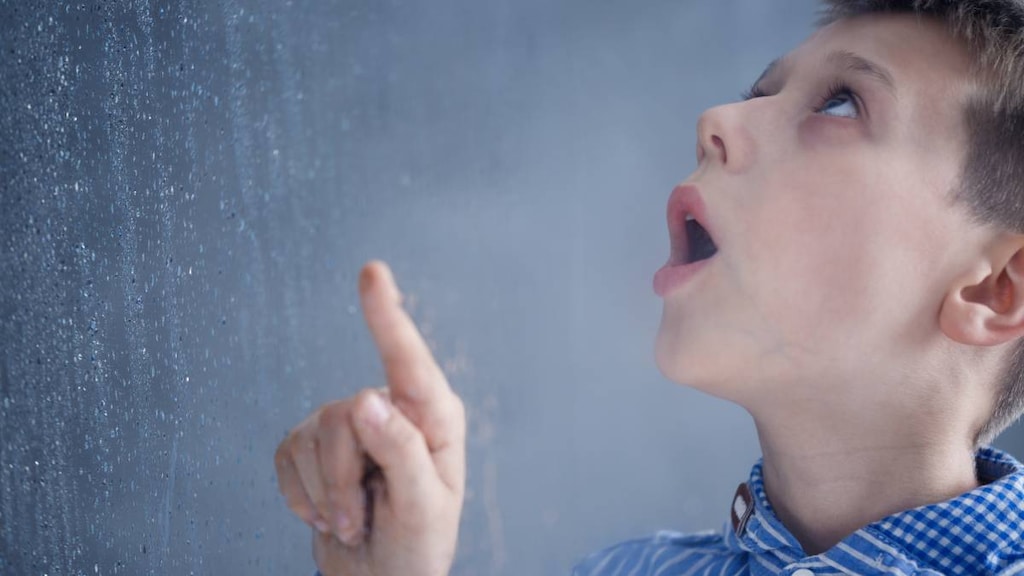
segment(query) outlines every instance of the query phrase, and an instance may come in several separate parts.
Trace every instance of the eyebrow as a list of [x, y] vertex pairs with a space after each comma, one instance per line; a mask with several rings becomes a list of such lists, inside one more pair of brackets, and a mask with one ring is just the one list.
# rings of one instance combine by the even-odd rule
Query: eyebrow
[[[832, 65], [844, 68], [848, 71], [865, 77], [878, 83], [889, 91], [894, 98], [898, 96], [896, 84], [890, 71], [883, 66], [866, 58], [845, 50], [838, 50], [830, 53], [826, 58], [826, 62]], [[772, 77], [789, 64], [787, 57], [780, 57], [772, 61], [762, 73], [754, 85], [761, 86], [764, 81]]]

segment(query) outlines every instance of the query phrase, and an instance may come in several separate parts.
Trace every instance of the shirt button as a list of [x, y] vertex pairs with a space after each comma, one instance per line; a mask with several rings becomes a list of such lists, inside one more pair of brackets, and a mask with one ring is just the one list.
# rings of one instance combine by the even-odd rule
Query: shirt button
[[801, 568], [793, 572], [791, 576], [814, 576], [814, 573], [810, 570], [805, 568]]

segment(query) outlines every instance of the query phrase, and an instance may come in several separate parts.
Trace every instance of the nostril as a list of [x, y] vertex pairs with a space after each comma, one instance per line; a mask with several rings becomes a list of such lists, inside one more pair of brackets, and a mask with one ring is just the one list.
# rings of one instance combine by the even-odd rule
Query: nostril
[[720, 137], [716, 135], [712, 135], [712, 141], [715, 147], [718, 148], [721, 154], [721, 158], [723, 163], [727, 163], [727, 154], [726, 149], [724, 143]]
[[723, 164], [727, 162], [727, 157], [726, 148], [723, 140], [718, 135], [711, 135], [710, 141], [703, 141], [698, 138], [697, 147], [697, 164], [702, 165], [709, 151], [708, 148], [710, 146], [716, 148], [710, 152], [719, 157]]

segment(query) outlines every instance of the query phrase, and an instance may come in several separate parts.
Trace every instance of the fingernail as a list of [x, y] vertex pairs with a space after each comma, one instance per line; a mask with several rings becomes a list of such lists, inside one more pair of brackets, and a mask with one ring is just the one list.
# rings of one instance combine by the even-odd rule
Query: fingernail
[[390, 410], [378, 393], [372, 393], [368, 399], [361, 415], [363, 420], [369, 425], [378, 428], [382, 427], [390, 415]]
[[358, 531], [354, 531], [344, 536], [342, 536], [341, 539], [344, 543], [350, 546], [354, 546], [358, 544], [362, 534]]
[[345, 513], [339, 513], [335, 518], [336, 533], [339, 537], [344, 538], [343, 534], [346, 534], [352, 524]]
[[317, 519], [314, 523], [314, 525], [319, 532], [324, 533], [329, 533], [330, 529], [327, 523], [322, 519]]
[[366, 292], [370, 287], [372, 283], [371, 273], [369, 270], [369, 265], [364, 265], [359, 277], [359, 288], [361, 292]]

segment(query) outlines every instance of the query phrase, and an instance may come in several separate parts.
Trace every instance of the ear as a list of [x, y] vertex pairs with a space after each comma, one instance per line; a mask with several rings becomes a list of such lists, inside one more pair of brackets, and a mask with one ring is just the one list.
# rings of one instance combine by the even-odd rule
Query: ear
[[1017, 245], [1009, 251], [1010, 258], [993, 259], [986, 262], [987, 271], [981, 271], [954, 286], [942, 304], [939, 320], [942, 331], [950, 338], [960, 343], [977, 346], [993, 346], [1003, 344], [1024, 336], [1024, 246]]

